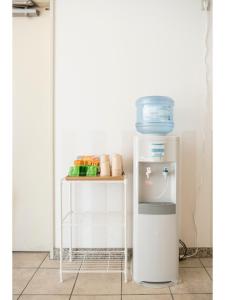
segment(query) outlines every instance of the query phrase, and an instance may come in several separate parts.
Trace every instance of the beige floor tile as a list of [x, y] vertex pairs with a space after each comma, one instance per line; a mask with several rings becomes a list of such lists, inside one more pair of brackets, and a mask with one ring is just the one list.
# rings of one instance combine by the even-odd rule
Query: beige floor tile
[[41, 264], [40, 268], [54, 268], [58, 269], [59, 267], [59, 260], [50, 259], [49, 256], [49, 254], [45, 259], [43, 263]]
[[57, 295], [64, 294], [66, 295], [71, 293], [77, 274], [65, 274], [63, 275], [64, 281], [62, 282], [59, 281], [59, 270], [53, 269], [39, 269], [25, 290], [23, 294], [55, 294]]
[[73, 294], [84, 295], [91, 295], [116, 294], [120, 294], [121, 290], [121, 274], [107, 274], [81, 273], [83, 274], [79, 274], [75, 287]]
[[12, 299], [15, 300], [17, 300], [19, 296], [20, 295], [13, 295]]
[[172, 300], [172, 299], [171, 295], [123, 295], [122, 298], [122, 300]]
[[176, 294], [176, 293], [180, 294], [181, 293], [211, 293], [212, 291], [212, 282], [209, 277], [204, 268], [180, 268], [180, 275], [181, 283], [171, 287], [171, 291]]
[[33, 275], [36, 270], [37, 269], [30, 269], [32, 268], [26, 269], [22, 269], [22, 268], [20, 269], [14, 269], [13, 272], [13, 294], [20, 294], [27, 284]]
[[21, 300], [69, 300], [70, 295], [23, 295], [18, 299]]
[[122, 284], [122, 294], [140, 294], [138, 295], [147, 294], [170, 294], [169, 288], [167, 287], [159, 288], [147, 287], [140, 284], [138, 284], [133, 281], [128, 281], [126, 284], [123, 279]]
[[199, 259], [200, 258], [188, 258], [179, 262], [179, 267], [202, 267], [202, 265]]
[[13, 267], [16, 268], [35, 268], [39, 267], [42, 262], [47, 255], [47, 253], [39, 252], [14, 252], [13, 255]]
[[[59, 260], [54, 260], [49, 258], [49, 255], [48, 255], [41, 265], [40, 268], [46, 268], [55, 269], [59, 269], [60, 264]], [[82, 262], [72, 262], [74, 263], [66, 264], [65, 266], [67, 270], [79, 270], [81, 263]]]
[[212, 280], [213, 278], [213, 269], [208, 267], [206, 269], [211, 278]]
[[121, 298], [121, 296], [119, 295], [101, 295], [93, 296], [95, 295], [86, 296], [82, 295], [78, 296], [79, 295], [75, 295], [71, 297], [71, 300], [120, 300]]
[[205, 268], [206, 267], [212, 267], [213, 263], [213, 259], [211, 258], [200, 258], [201, 261]]
[[185, 294], [181, 295], [173, 295], [174, 299], [175, 300], [212, 300], [212, 294]]

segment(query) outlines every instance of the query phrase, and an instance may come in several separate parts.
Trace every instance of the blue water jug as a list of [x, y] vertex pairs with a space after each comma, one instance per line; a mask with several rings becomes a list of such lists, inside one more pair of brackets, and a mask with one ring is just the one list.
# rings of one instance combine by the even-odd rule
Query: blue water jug
[[136, 120], [136, 128], [138, 132], [146, 134], [166, 135], [172, 131], [174, 127], [173, 116], [173, 110], [174, 102], [171, 98], [163, 96], [146, 96], [139, 98], [136, 102], [137, 113]]

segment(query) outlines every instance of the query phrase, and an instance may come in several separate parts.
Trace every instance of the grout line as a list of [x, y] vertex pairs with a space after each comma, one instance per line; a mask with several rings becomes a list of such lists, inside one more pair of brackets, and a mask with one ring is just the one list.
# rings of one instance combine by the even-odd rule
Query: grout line
[[73, 294], [73, 292], [75, 288], [76, 283], [78, 279], [80, 269], [81, 269], [82, 264], [81, 262], [79, 269], [77, 273], [77, 275], [75, 279], [75, 281], [72, 288], [69, 298], [69, 300], [70, 300]]
[[[120, 294], [76, 294], [73, 296], [121, 296]], [[156, 295], [154, 296], [159, 295], [171, 295], [167, 293], [168, 294], [163, 293], [165, 294], [161, 293], [163, 294], [157, 294], [159, 293], [155, 294], [156, 293], [152, 294], [151, 293], [147, 294], [146, 293], [144, 294], [139, 293], [137, 294], [123, 294], [122, 296], [141, 296]]]
[[[78, 297], [83, 296], [81, 297], [86, 296], [120, 296], [120, 294], [73, 294], [75, 295], [71, 295], [74, 296]], [[21, 296], [70, 296], [70, 294], [22, 294], [24, 295], [19, 295]], [[12, 294], [17, 296], [18, 296], [18, 294]], [[134, 295], [133, 293], [132, 295]], [[164, 293], [163, 295], [165, 295]]]
[[[24, 295], [19, 295], [22, 296], [57, 296], [70, 296], [70, 294], [22, 294]], [[123, 296], [147, 296], [151, 295], [155, 296], [162, 295], [160, 296], [171, 295], [167, 293], [153, 294], [143, 294], [139, 293], [137, 294], [123, 294]], [[75, 294], [71, 296], [120, 296], [120, 294]], [[211, 295], [214, 293], [202, 293], [192, 292], [190, 293], [172, 293], [172, 296], [177, 295]], [[14, 294], [14, 295], [19, 296], [18, 294]]]
[[[13, 270], [16, 269], [14, 270], [27, 269], [35, 269], [39, 268], [39, 267], [15, 267], [17, 268], [13, 268]], [[40, 268], [41, 269], [58, 270], [60, 268], [58, 267], [44, 267], [40, 266]], [[44, 262], [43, 260], [42, 264]]]
[[16, 300], [19, 300], [22, 295], [24, 291], [27, 287], [28, 285], [31, 281], [37, 272], [40, 268], [41, 265], [44, 261], [48, 255], [48, 252], [46, 255], [39, 265], [34, 273], [31, 277], [30, 279], [24, 288], [19, 295], [18, 299]]
[[204, 268], [205, 270], [211, 281], [212, 281], [212, 278], [206, 268], [205, 266]]
[[[186, 265], [188, 266], [182, 265], [181, 266], [179, 262], [179, 269], [182, 268], [202, 268], [202, 264], [200, 260], [200, 258], [196, 258], [198, 257], [194, 258], [191, 258], [197, 260], [198, 260], [198, 261], [200, 264], [200, 266], [194, 266]], [[186, 258], [187, 261], [189, 258]]]
[[174, 299], [170, 286], [169, 289], [172, 300], [174, 300]]
[[123, 279], [123, 274], [125, 273], [122, 272], [123, 268], [123, 262], [121, 259], [121, 271], [120, 276], [121, 274], [120, 278], [121, 276], [120, 285], [121, 283], [120, 291], [120, 295], [121, 295], [120, 299], [122, 300], [123, 290], [122, 292], [123, 286], [123, 281], [122, 283]]
[[187, 266], [189, 267], [183, 266], [185, 267], [179, 267], [179, 269], [203, 269], [205, 268], [201, 266], [199, 267], [195, 267]]
[[204, 269], [204, 266], [201, 260], [202, 259], [199, 259], [202, 266]]
[[[35, 269], [40, 267], [37, 266], [35, 267], [13, 267], [13, 269]], [[59, 269], [57, 267], [53, 268], [54, 267], [43, 267], [40, 269]]]
[[[120, 294], [74, 294], [76, 295], [71, 295], [74, 296], [78, 297], [83, 296], [81, 297], [86, 296], [120, 296]], [[70, 296], [70, 294], [22, 294], [24, 295], [19, 295], [22, 296]], [[123, 296], [159, 296], [167, 296], [171, 294], [123, 294]], [[212, 295], [212, 293], [175, 293], [171, 295], [173, 296], [176, 295]], [[18, 294], [14, 294], [14, 296], [19, 296]]]
[[59, 270], [59, 267], [40, 267], [40, 269], [44, 269], [42, 270], [46, 269], [55, 270]]
[[206, 293], [207, 292], [203, 293], [198, 292], [194, 292], [186, 293], [188, 292], [184, 293], [185, 292], [181, 293], [178, 293], [174, 292], [173, 295], [207, 295], [205, 294], [210, 295], [214, 294], [212, 293], [208, 293], [210, 292]]
[[48, 257], [49, 253], [47, 253], [47, 254], [38, 267], [38, 269], [39, 269], [47, 257]]
[[[205, 270], [211, 281], [212, 281], [212, 278], [208, 272], [206, 268], [208, 267], [205, 267], [200, 258], [200, 262]], [[211, 268], [212, 268], [212, 267], [211, 266]]]
[[158, 294], [154, 293], [143, 293], [145, 294], [139, 293], [135, 294], [125, 293], [127, 294], [123, 294], [123, 296], [127, 296], [138, 295], [144, 296], [151, 295], [156, 295], [154, 296], [161, 295], [170, 295], [170, 293], [156, 293]]
[[[23, 295], [19, 295], [21, 296], [70, 296], [70, 294], [23, 294]], [[12, 294], [18, 296], [20, 296], [17, 294]]]
[[120, 291], [121, 297], [120, 296], [121, 300], [122, 300], [122, 286], [123, 276], [122, 275], [123, 273], [121, 271], [121, 277], [120, 275], [121, 279], [120, 281], [121, 287]]
[[[205, 269], [205, 270], [207, 273], [210, 279], [212, 280], [212, 278], [210, 274], [206, 268]], [[210, 268], [209, 266], [208, 268]]]
[[74, 289], [79, 275], [79, 274], [78, 272], [74, 282], [71, 292], [69, 296], [69, 300], [70, 300], [73, 294]]

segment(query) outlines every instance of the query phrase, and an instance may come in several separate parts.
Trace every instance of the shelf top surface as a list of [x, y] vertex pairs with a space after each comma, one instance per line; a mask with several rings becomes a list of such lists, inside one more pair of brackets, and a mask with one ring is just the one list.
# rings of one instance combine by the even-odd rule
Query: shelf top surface
[[121, 175], [123, 176], [74, 176], [76, 177], [70, 176], [66, 176], [64, 179], [67, 181], [124, 181], [126, 177], [124, 176], [126, 175]]

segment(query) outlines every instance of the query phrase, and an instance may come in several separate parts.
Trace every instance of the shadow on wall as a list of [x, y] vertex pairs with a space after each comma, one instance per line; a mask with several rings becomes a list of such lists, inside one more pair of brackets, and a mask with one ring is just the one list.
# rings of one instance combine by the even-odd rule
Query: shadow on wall
[[124, 131], [122, 134], [122, 150], [124, 162], [124, 168], [128, 174], [133, 174], [133, 141], [135, 133], [130, 131]]

